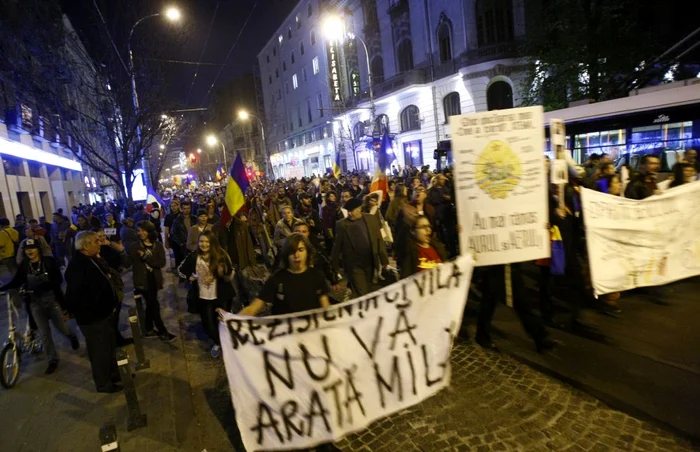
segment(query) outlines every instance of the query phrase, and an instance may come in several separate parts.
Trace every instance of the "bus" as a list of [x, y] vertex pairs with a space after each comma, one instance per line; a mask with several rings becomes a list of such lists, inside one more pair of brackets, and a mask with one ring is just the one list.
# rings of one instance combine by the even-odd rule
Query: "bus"
[[566, 123], [567, 149], [571, 149], [573, 159], [579, 164], [584, 163], [591, 154], [608, 154], [618, 169], [624, 164], [636, 170], [642, 155], [652, 154], [660, 158], [663, 172], [670, 171], [686, 149], [700, 149], [700, 78], [687, 80], [631, 91], [628, 97], [595, 103], [588, 103], [545, 113], [547, 144], [547, 154], [552, 156], [548, 127], [549, 119], [561, 119]]

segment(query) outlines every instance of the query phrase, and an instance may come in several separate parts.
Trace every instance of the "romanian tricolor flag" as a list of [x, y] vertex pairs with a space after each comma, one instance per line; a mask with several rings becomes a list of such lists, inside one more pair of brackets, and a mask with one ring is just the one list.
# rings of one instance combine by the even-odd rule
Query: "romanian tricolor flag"
[[333, 164], [332, 170], [333, 176], [337, 179], [338, 179], [341, 173], [340, 158], [340, 151], [336, 150], [334, 163]]
[[221, 225], [226, 226], [234, 215], [245, 206], [245, 194], [249, 186], [249, 181], [246, 173], [244, 163], [239, 153], [236, 158], [230, 171], [227, 181], [225, 196], [225, 205], [222, 211], [221, 218]]
[[222, 179], [222, 173], [221, 164], [217, 169], [215, 175], [215, 180], [216, 182], [220, 182]]
[[156, 202], [161, 210], [165, 205], [163, 201], [152, 187], [148, 187], [147, 192], [146, 205], [145, 207], [147, 212], [150, 213], [153, 209], [152, 202]]
[[388, 154], [388, 150], [391, 149], [391, 140], [387, 131], [384, 132], [379, 150], [376, 157], [375, 173], [371, 181], [370, 192], [380, 190], [386, 193], [388, 190], [388, 179], [386, 175], [386, 171], [389, 163]]

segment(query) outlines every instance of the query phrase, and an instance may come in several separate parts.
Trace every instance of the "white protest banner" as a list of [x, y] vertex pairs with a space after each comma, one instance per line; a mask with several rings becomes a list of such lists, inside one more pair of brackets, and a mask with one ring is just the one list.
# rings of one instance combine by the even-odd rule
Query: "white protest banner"
[[459, 223], [462, 227], [461, 254], [473, 251], [478, 255], [476, 266], [504, 264], [550, 257], [550, 245], [549, 232], [546, 228], [548, 221], [548, 184], [544, 156], [543, 111], [541, 107], [529, 107], [449, 117], [455, 167], [456, 193]]
[[592, 283], [597, 295], [623, 291], [637, 287], [661, 285], [700, 274], [700, 183], [694, 182], [671, 189], [658, 196], [653, 196], [643, 200], [633, 200], [614, 196], [586, 189], [582, 190], [582, 207], [585, 218], [587, 243]]
[[472, 257], [463, 256], [360, 298], [328, 308], [291, 315], [261, 318], [243, 317], [227, 314], [219, 325], [223, 355], [237, 421], [246, 450], [290, 450], [313, 447], [362, 429], [377, 419], [409, 407], [431, 396], [449, 385], [451, 373], [450, 356], [453, 340], [460, 328], [473, 267]]

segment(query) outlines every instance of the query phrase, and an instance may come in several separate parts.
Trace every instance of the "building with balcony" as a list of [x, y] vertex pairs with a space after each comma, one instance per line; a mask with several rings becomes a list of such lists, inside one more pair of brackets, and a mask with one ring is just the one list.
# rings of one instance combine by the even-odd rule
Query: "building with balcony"
[[348, 168], [372, 172], [374, 165], [373, 138], [387, 130], [394, 140], [394, 164], [436, 168], [435, 152], [441, 142], [450, 139], [448, 116], [498, 109], [511, 108], [520, 104], [519, 90], [524, 74], [524, 62], [518, 58], [518, 46], [525, 34], [526, 11], [523, 0], [358, 0], [344, 2], [335, 9], [350, 12], [343, 17], [348, 31], [362, 38], [367, 45], [372, 76], [375, 112], [372, 124], [369, 96], [368, 71], [363, 46], [358, 47], [359, 58], [349, 64], [347, 77], [352, 78], [353, 72], [359, 74], [360, 89], [345, 93], [351, 97], [345, 112], [336, 116], [336, 130], [347, 131], [339, 140], [347, 155]]

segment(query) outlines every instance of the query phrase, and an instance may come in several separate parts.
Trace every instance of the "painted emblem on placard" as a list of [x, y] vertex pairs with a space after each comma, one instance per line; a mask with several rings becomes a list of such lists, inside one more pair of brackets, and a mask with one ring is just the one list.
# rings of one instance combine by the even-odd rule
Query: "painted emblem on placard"
[[504, 199], [520, 184], [522, 175], [521, 163], [518, 157], [508, 145], [507, 143], [499, 140], [494, 140], [489, 143], [481, 153], [476, 162], [476, 181], [478, 186], [493, 199]]

